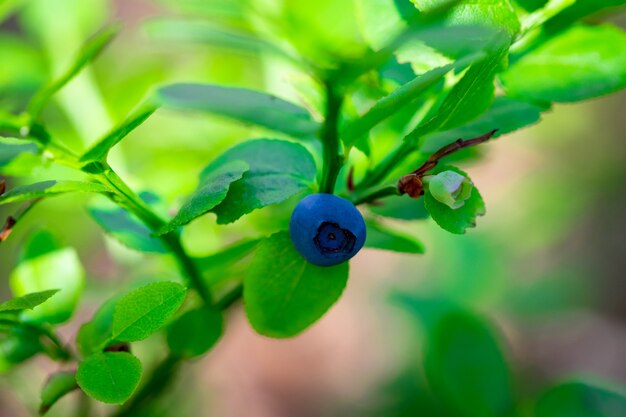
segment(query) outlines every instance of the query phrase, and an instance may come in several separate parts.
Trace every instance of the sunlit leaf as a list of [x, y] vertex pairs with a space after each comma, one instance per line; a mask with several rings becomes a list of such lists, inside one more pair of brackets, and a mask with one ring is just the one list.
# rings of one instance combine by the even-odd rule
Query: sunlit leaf
[[574, 27], [552, 39], [522, 57], [500, 76], [508, 95], [541, 100], [563, 102], [574, 102], [592, 98], [618, 91], [626, 86], [626, 35], [622, 30], [608, 25], [591, 27], [583, 26]]

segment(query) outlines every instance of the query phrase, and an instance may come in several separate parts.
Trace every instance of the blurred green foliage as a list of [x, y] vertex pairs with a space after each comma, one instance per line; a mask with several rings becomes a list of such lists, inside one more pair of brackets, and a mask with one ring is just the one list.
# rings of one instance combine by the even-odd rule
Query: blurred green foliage
[[[201, 270], [201, 279], [225, 309], [243, 293], [251, 324], [259, 333], [279, 337], [293, 336], [318, 319], [342, 294], [348, 274], [346, 264], [335, 271], [313, 267], [294, 255], [278, 257], [289, 241], [284, 235], [265, 236], [284, 229], [299, 195], [315, 190], [326, 162], [317, 135], [326, 115], [325, 80], [338, 79], [344, 103], [338, 130], [349, 154], [336, 191], [350, 197], [349, 177], [365, 192], [414, 169], [436, 150], [458, 138], [471, 138], [497, 127], [501, 135], [536, 123], [554, 102], [580, 101], [617, 91], [626, 85], [626, 45], [623, 30], [600, 22], [625, 1], [477, 1], [467, 2], [378, 0], [372, 1], [211, 0], [163, 1], [147, 6], [149, 18], [138, 22], [122, 2], [63, 0], [0, 1], [0, 135], [0, 172], [9, 186], [2, 203], [36, 200], [32, 206], [0, 206], [1, 219], [19, 214], [19, 223], [0, 249], [1, 300], [21, 296], [0, 305], [0, 372], [13, 371], [0, 386], [14, 384], [11, 375], [42, 376], [30, 359], [42, 353], [54, 360], [80, 360], [77, 374], [56, 374], [43, 391], [41, 410], [69, 416], [67, 404], [50, 407], [78, 384], [85, 393], [105, 403], [123, 403], [138, 389], [138, 399], [120, 410], [128, 415], [168, 415], [173, 411], [146, 400], [147, 391], [167, 398], [166, 381], [176, 359], [203, 356], [223, 334], [222, 313], [206, 306], [178, 284], [179, 278], [168, 242], [155, 236], [154, 218], [138, 216], [132, 205], [172, 221], [156, 228], [164, 235], [181, 233], [181, 248]], [[491, 185], [485, 200], [500, 199], [481, 229], [457, 240], [415, 220], [431, 217], [449, 232], [463, 233], [485, 209], [477, 187], [459, 212], [437, 201], [429, 191], [421, 201], [395, 196], [368, 207], [368, 247], [415, 254], [427, 251], [427, 260], [406, 257], [388, 276], [428, 277], [391, 298], [419, 321], [407, 328], [417, 340], [410, 363], [380, 391], [385, 399], [369, 406], [336, 404], [342, 415], [497, 417], [618, 417], [626, 414], [623, 380], [611, 385], [584, 378], [562, 384], [521, 369], [490, 317], [504, 315], [523, 328], [580, 307], [605, 309], [624, 322], [616, 279], [623, 271], [609, 252], [623, 250], [623, 180], [625, 156], [612, 140], [620, 135], [606, 128], [618, 118], [624, 95], [578, 108], [556, 107], [545, 126], [530, 131], [542, 140], [502, 153], [515, 166], [517, 151], [537, 153], [522, 182]], [[168, 357], [151, 382], [140, 385], [141, 364], [124, 346], [156, 333], [175, 316], [167, 331]], [[66, 191], [111, 192], [90, 179], [107, 171], [104, 160], [139, 193], [137, 201], [106, 200]], [[68, 321], [77, 308], [84, 323], [77, 337], [78, 354], [59, 339], [53, 326]], [[482, 158], [484, 152], [464, 149], [446, 162], [464, 165]], [[82, 156], [80, 170], [52, 162], [67, 150]], [[24, 134], [59, 146], [40, 152], [41, 146], [15, 138]], [[114, 18], [125, 22], [116, 38], [117, 26], [104, 25]], [[566, 241], [591, 241], [576, 251]], [[396, 160], [399, 142], [407, 158]], [[409, 40], [388, 49], [407, 32]], [[101, 308], [89, 319], [88, 306]], [[126, 192], [121, 183], [104, 184]], [[48, 299], [46, 290], [62, 289]], [[26, 311], [3, 308], [21, 304]], [[605, 272], [601, 281], [588, 277]], [[34, 407], [35, 396], [23, 395]]]

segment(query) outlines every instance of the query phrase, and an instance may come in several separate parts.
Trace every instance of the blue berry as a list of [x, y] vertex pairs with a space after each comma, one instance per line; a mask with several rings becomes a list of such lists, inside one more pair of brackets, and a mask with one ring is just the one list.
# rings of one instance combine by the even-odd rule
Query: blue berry
[[342, 263], [353, 257], [364, 246], [366, 235], [366, 227], [362, 216], [356, 207], [349, 201], [331, 194], [312, 194], [301, 200], [293, 211], [290, 222], [290, 234], [292, 242], [299, 253], [308, 261], [319, 266], [329, 266]]

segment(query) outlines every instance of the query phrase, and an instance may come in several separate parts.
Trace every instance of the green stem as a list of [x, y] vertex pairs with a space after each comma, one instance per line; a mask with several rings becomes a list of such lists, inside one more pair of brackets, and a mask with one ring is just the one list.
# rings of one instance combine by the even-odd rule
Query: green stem
[[322, 130], [323, 158], [323, 169], [322, 178], [320, 184], [320, 192], [332, 194], [341, 168], [343, 164], [343, 157], [341, 153], [341, 147], [338, 129], [340, 112], [343, 102], [343, 96], [337, 92], [335, 85], [328, 80], [325, 84], [326, 90], [326, 116]]
[[[122, 205], [135, 215], [155, 234], [164, 227], [167, 223], [152, 211], [150, 207], [126, 185], [126, 183], [107, 165], [105, 165], [103, 172], [93, 175], [99, 180], [110, 187], [113, 194], [113, 198], [117, 203]], [[170, 232], [159, 237], [170, 250], [175, 257], [181, 270], [188, 279], [191, 285], [198, 293], [206, 305], [210, 306], [213, 302], [209, 288], [205, 283], [200, 272], [192, 259], [188, 256], [181, 243], [177, 232]]]
[[385, 179], [388, 174], [410, 154], [414, 151], [416, 146], [414, 142], [412, 141], [405, 140], [402, 144], [385, 157], [373, 170], [368, 173], [361, 183], [358, 184], [357, 189], [361, 190], [369, 188], [378, 184]]
[[400, 195], [397, 185], [389, 185], [379, 188], [369, 189], [365, 192], [361, 194], [356, 192], [352, 195], [350, 199], [354, 205], [358, 205], [371, 202], [387, 197], [396, 195]]

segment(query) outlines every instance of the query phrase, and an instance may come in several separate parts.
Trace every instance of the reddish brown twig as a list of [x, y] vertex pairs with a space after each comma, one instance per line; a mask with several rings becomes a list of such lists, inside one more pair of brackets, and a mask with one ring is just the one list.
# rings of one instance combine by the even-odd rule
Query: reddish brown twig
[[494, 136], [498, 129], [495, 129], [483, 135], [475, 138], [465, 140], [459, 139], [452, 143], [443, 147], [430, 156], [419, 168], [411, 173], [401, 177], [398, 183], [398, 189], [401, 194], [407, 194], [414, 198], [418, 198], [424, 194], [424, 187], [422, 179], [428, 172], [435, 168], [441, 159], [453, 153], [465, 148], [486, 142]]
[[12, 232], [13, 228], [17, 222], [15, 218], [11, 216], [9, 216], [6, 221], [2, 228], [0, 230], [0, 242], [2, 242], [6, 240]]
[[6, 180], [4, 179], [0, 179], [0, 196], [4, 194], [6, 190]]
[[348, 173], [347, 180], [347, 190], [351, 192], [353, 192], [355, 189], [354, 176], [354, 166], [351, 166]]
[[20, 219], [26, 215], [42, 198], [37, 198], [23, 205], [21, 209], [16, 213], [12, 216], [9, 216], [0, 230], [0, 244], [7, 239], [11, 233], [13, 229]]

